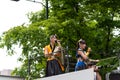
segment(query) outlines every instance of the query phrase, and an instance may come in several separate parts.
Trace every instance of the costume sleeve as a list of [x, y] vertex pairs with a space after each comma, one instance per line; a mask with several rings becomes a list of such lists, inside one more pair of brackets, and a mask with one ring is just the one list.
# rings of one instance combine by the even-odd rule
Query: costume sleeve
[[46, 49], [48, 52], [48, 47], [46, 45], [44, 49], [44, 54], [46, 54]]
[[[46, 54], [48, 54], [52, 52], [52, 51], [49, 45], [45, 46], [45, 49], [44, 54], [48, 53]], [[47, 51], [47, 52], [46, 53], [46, 51]]]

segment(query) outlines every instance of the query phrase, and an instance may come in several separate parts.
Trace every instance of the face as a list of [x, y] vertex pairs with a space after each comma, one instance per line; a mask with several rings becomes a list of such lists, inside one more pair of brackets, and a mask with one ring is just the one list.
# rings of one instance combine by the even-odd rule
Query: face
[[84, 44], [80, 43], [80, 48], [85, 49], [86, 48], [86, 44]]
[[56, 43], [54, 42], [58, 39], [54, 36], [53, 37], [52, 36], [50, 40], [52, 43]]

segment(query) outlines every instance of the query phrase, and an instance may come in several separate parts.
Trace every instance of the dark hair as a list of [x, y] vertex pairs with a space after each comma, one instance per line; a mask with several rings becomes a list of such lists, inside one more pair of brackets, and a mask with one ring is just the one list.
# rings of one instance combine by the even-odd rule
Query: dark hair
[[76, 45], [77, 45], [76, 50], [79, 48], [79, 42], [77, 42]]
[[85, 40], [81, 39], [80, 38], [79, 43], [84, 44], [86, 44]]
[[80, 48], [79, 47], [79, 44], [86, 44], [85, 40], [81, 39], [79, 40], [78, 40], [77, 44], [77, 48], [76, 49]]
[[58, 38], [59, 37], [55, 34], [54, 33], [54, 37]]
[[50, 38], [50, 39], [54, 37], [55, 37], [55, 35], [51, 35]]

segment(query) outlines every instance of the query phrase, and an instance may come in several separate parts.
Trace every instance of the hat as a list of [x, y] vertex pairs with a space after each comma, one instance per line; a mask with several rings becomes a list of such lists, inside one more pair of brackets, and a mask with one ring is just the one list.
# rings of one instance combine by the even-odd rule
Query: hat
[[79, 43], [86, 44], [85, 40], [81, 39], [80, 38]]

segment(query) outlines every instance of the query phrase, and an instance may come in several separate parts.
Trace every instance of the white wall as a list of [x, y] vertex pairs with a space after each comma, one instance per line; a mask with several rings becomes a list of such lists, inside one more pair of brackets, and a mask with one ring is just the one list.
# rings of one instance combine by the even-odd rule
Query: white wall
[[94, 80], [94, 72], [92, 67], [91, 69], [87, 69], [75, 72], [72, 72], [59, 75], [49, 77], [38, 79], [35, 80]]
[[26, 80], [23, 78], [16, 77], [14, 76], [10, 76], [0, 75], [0, 80]]

